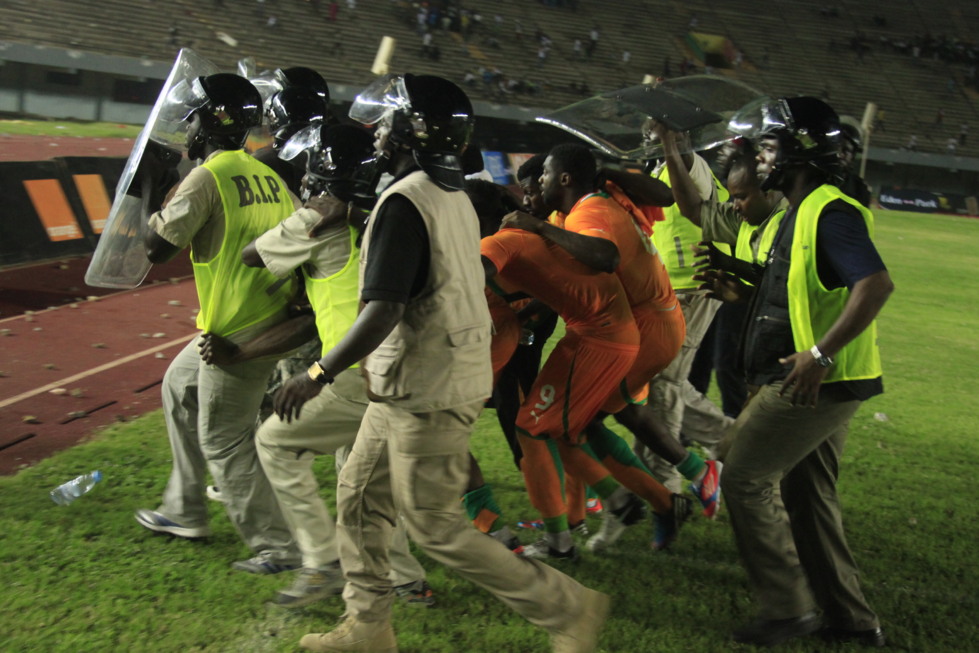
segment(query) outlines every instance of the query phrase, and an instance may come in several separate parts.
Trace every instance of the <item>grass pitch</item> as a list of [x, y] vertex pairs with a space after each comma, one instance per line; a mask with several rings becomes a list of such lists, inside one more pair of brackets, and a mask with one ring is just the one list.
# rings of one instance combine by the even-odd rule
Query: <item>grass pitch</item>
[[[979, 560], [974, 549], [979, 533], [974, 504], [977, 451], [974, 428], [979, 284], [973, 278], [974, 244], [979, 242], [979, 220], [878, 211], [876, 240], [897, 286], [879, 321], [887, 392], [864, 405], [852, 423], [839, 486], [851, 545], [862, 569], [865, 593], [880, 615], [895, 651], [956, 652], [973, 649], [979, 636]], [[135, 508], [156, 506], [169, 473], [170, 455], [160, 412], [97, 434], [88, 442], [0, 481], [0, 576], [4, 581], [0, 618], [0, 651], [230, 651], [293, 651], [301, 634], [330, 628], [344, 610], [339, 598], [292, 613], [267, 605], [277, 589], [291, 581], [287, 574], [262, 578], [230, 570], [229, 562], [249, 556], [218, 504], [211, 504], [214, 535], [207, 542], [190, 542], [149, 534], [132, 521]], [[655, 553], [648, 548], [649, 526], [634, 526], [612, 552], [561, 567], [583, 582], [613, 595], [614, 611], [601, 639], [602, 651], [621, 653], [742, 650], [729, 640], [729, 632], [753, 614], [723, 508], [716, 523], [693, 518], [671, 552]], [[396, 604], [394, 618], [402, 652], [435, 653], [522, 653], [548, 650], [547, 638], [487, 594], [420, 555], [440, 603], [431, 610]], [[490, 411], [480, 421], [472, 443], [511, 523], [533, 514]], [[47, 496], [48, 489], [91, 469], [101, 469], [106, 479], [89, 494], [67, 507], [56, 506]], [[333, 501], [331, 460], [319, 464], [325, 497]], [[817, 640], [807, 639], [780, 648], [799, 653], [825, 649]], [[594, 532], [601, 522], [589, 519]]]

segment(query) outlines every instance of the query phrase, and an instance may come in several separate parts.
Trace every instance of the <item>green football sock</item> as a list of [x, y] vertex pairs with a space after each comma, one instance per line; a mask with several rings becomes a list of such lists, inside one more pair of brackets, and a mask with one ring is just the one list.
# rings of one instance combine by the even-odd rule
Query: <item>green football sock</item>
[[503, 512], [496, 502], [490, 484], [484, 485], [463, 495], [463, 501], [468, 517], [484, 532], [495, 530], [496, 523]]
[[679, 463], [675, 466], [677, 471], [685, 478], [689, 480], [695, 480], [701, 473], [705, 466], [705, 462], [699, 455], [689, 450], [686, 457]]
[[648, 469], [628, 445], [625, 440], [609, 429], [603, 424], [600, 433], [589, 432], [589, 444], [597, 460], [601, 461], [608, 456], [623, 465], [633, 467], [649, 473]]
[[544, 527], [545, 532], [549, 534], [556, 534], [568, 531], [569, 529], [567, 514], [564, 514], [556, 517], [543, 519]]

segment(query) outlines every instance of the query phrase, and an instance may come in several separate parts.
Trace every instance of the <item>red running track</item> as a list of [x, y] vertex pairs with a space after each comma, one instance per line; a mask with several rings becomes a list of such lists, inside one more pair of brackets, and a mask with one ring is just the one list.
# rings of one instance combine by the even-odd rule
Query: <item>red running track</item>
[[100, 427], [135, 417], [160, 407], [160, 384], [169, 361], [195, 335], [196, 293], [185, 254], [180, 261], [155, 268], [144, 287], [122, 292], [89, 288], [81, 281], [88, 261], [82, 258], [0, 270], [0, 474], [10, 474], [53, 453], [71, 446]]

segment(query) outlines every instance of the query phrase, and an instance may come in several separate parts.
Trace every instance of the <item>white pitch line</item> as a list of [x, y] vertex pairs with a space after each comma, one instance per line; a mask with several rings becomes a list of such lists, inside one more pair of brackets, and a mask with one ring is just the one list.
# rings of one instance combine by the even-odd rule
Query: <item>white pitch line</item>
[[75, 375], [26, 392], [16, 396], [0, 401], [0, 409], [20, 401], [76, 381], [113, 368], [137, 359], [157, 352], [177, 344], [184, 343], [200, 335], [196, 332], [187, 336], [182, 337], [143, 351], [116, 360], [85, 371]]

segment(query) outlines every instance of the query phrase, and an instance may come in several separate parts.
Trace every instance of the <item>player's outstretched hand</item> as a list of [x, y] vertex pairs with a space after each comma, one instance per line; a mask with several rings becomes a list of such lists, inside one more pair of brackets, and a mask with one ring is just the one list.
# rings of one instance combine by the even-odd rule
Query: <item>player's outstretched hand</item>
[[693, 280], [701, 282], [699, 289], [708, 291], [708, 297], [731, 303], [740, 303], [748, 300], [754, 290], [740, 281], [735, 275], [719, 270], [705, 269], [692, 276]]

